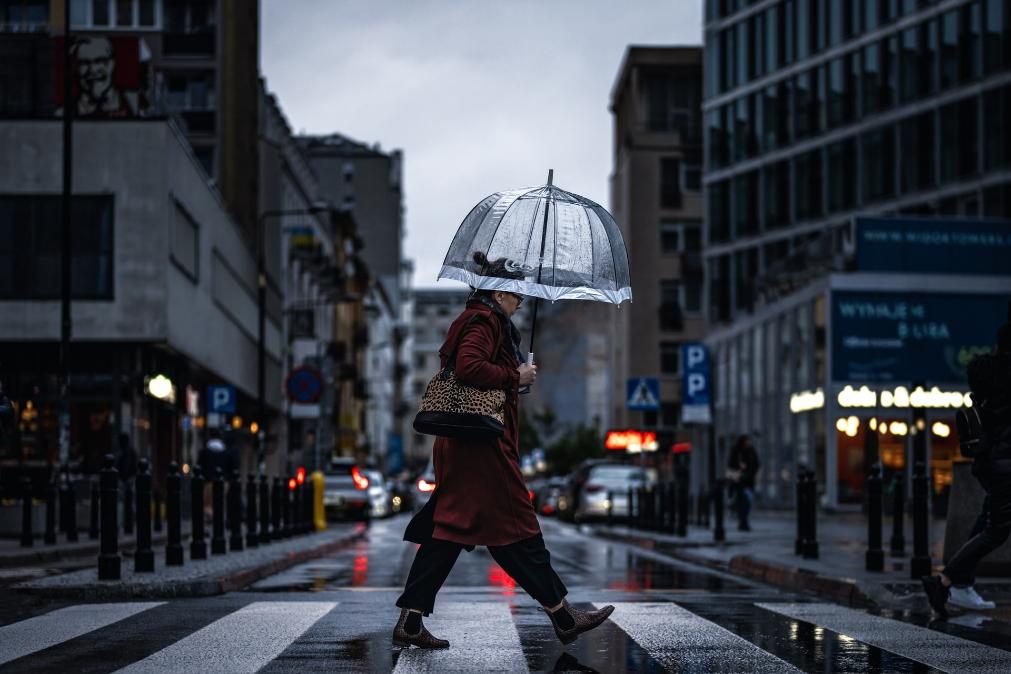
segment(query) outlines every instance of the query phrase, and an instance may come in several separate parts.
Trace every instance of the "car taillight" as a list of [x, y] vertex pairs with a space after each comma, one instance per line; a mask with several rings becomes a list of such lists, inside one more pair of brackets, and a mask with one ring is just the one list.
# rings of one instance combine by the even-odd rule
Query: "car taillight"
[[290, 478], [288, 482], [288, 486], [289, 490], [293, 491], [296, 489], [297, 483], [295, 478]]
[[590, 484], [585, 487], [585, 491], [588, 493], [597, 493], [603, 491], [604, 487], [602, 485], [594, 484]]
[[296, 472], [295, 478], [298, 484], [300, 485], [304, 483], [306, 475], [305, 467], [299, 467]]
[[351, 476], [357, 489], [364, 490], [368, 488], [369, 484], [368, 478], [361, 474], [357, 466], [353, 466], [351, 472]]
[[423, 478], [420, 478], [417, 483], [417, 487], [421, 492], [428, 493], [434, 491], [436, 487], [436, 483], [432, 482], [429, 482]]

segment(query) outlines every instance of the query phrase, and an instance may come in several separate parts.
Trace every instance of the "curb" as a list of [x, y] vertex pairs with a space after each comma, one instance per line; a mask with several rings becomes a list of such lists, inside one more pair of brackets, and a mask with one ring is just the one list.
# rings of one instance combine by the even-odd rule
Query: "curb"
[[169, 581], [150, 583], [119, 583], [101, 584], [97, 581], [74, 586], [30, 587], [13, 587], [17, 591], [39, 597], [84, 600], [202, 597], [219, 595], [240, 590], [261, 579], [288, 569], [299, 564], [330, 554], [364, 537], [368, 531], [361, 529], [335, 540], [313, 547], [288, 553], [283, 557], [233, 571], [217, 577], [202, 577], [191, 580]]
[[[36, 546], [10, 554], [0, 555], [0, 568], [12, 568], [57, 562], [85, 557], [97, 556], [100, 552], [100, 541], [87, 538], [87, 542], [72, 548], [48, 547], [50, 546], [37, 547], [40, 543], [36, 540]], [[167, 540], [167, 534], [159, 533], [152, 536], [152, 545], [164, 544]], [[135, 547], [135, 541], [131, 538], [129, 543], [122, 544], [120, 548], [121, 552], [132, 552]]]
[[874, 608], [879, 604], [865, 592], [852, 580], [822, 575], [812, 570], [778, 564], [747, 555], [734, 555], [726, 563], [680, 551], [672, 545], [660, 543], [648, 538], [640, 538], [607, 531], [595, 530], [597, 536], [630, 544], [683, 561], [765, 583], [783, 589], [808, 593], [857, 608]]

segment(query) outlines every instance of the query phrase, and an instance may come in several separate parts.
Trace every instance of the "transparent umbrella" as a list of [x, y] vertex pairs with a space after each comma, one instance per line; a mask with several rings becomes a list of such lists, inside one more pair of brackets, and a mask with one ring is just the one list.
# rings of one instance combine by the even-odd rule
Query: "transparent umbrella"
[[[583, 197], [553, 186], [553, 171], [549, 171], [547, 185], [501, 192], [486, 197], [474, 207], [461, 224], [451, 244], [438, 277], [462, 281], [475, 288], [508, 291], [547, 300], [580, 299], [619, 304], [632, 298], [627, 251], [620, 229], [605, 208]], [[474, 259], [474, 252], [483, 252], [490, 261], [506, 257], [509, 270], [523, 274], [523, 278], [507, 279], [481, 275], [482, 268]], [[535, 302], [532, 320], [530, 351], [534, 348], [538, 302]]]

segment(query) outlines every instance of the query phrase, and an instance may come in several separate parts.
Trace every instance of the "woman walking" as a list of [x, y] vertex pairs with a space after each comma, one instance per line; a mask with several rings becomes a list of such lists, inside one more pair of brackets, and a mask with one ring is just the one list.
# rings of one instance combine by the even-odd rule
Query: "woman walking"
[[[580, 634], [602, 624], [613, 611], [612, 605], [590, 613], [578, 610], [565, 602], [566, 588], [553, 569], [519, 466], [518, 419], [518, 388], [535, 382], [537, 366], [525, 364], [519, 350], [520, 336], [510, 319], [522, 304], [524, 296], [507, 291], [475, 290], [461, 315], [452, 324], [439, 354], [444, 368], [455, 351], [454, 374], [463, 385], [506, 391], [504, 433], [500, 438], [478, 441], [438, 437], [434, 446], [434, 464], [437, 488], [424, 508], [410, 521], [404, 540], [420, 544], [402, 594], [395, 603], [402, 610], [393, 635], [394, 645], [428, 648], [449, 648], [449, 642], [431, 635], [421, 620], [433, 611], [435, 598], [462, 550], [471, 550], [478, 545], [487, 546], [494, 560], [548, 613], [558, 639], [567, 644]], [[505, 258], [491, 262], [480, 252], [473, 256], [482, 269], [481, 275], [510, 279], [522, 278], [522, 274], [510, 270]]]

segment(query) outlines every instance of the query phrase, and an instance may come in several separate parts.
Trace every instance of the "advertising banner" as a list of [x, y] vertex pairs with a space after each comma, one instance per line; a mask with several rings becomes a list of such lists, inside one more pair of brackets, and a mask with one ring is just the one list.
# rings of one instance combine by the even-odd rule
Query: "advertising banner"
[[986, 275], [1011, 276], [1011, 221], [994, 219], [946, 218], [860, 217], [855, 220], [857, 247], [857, 269], [863, 271], [905, 273]]

